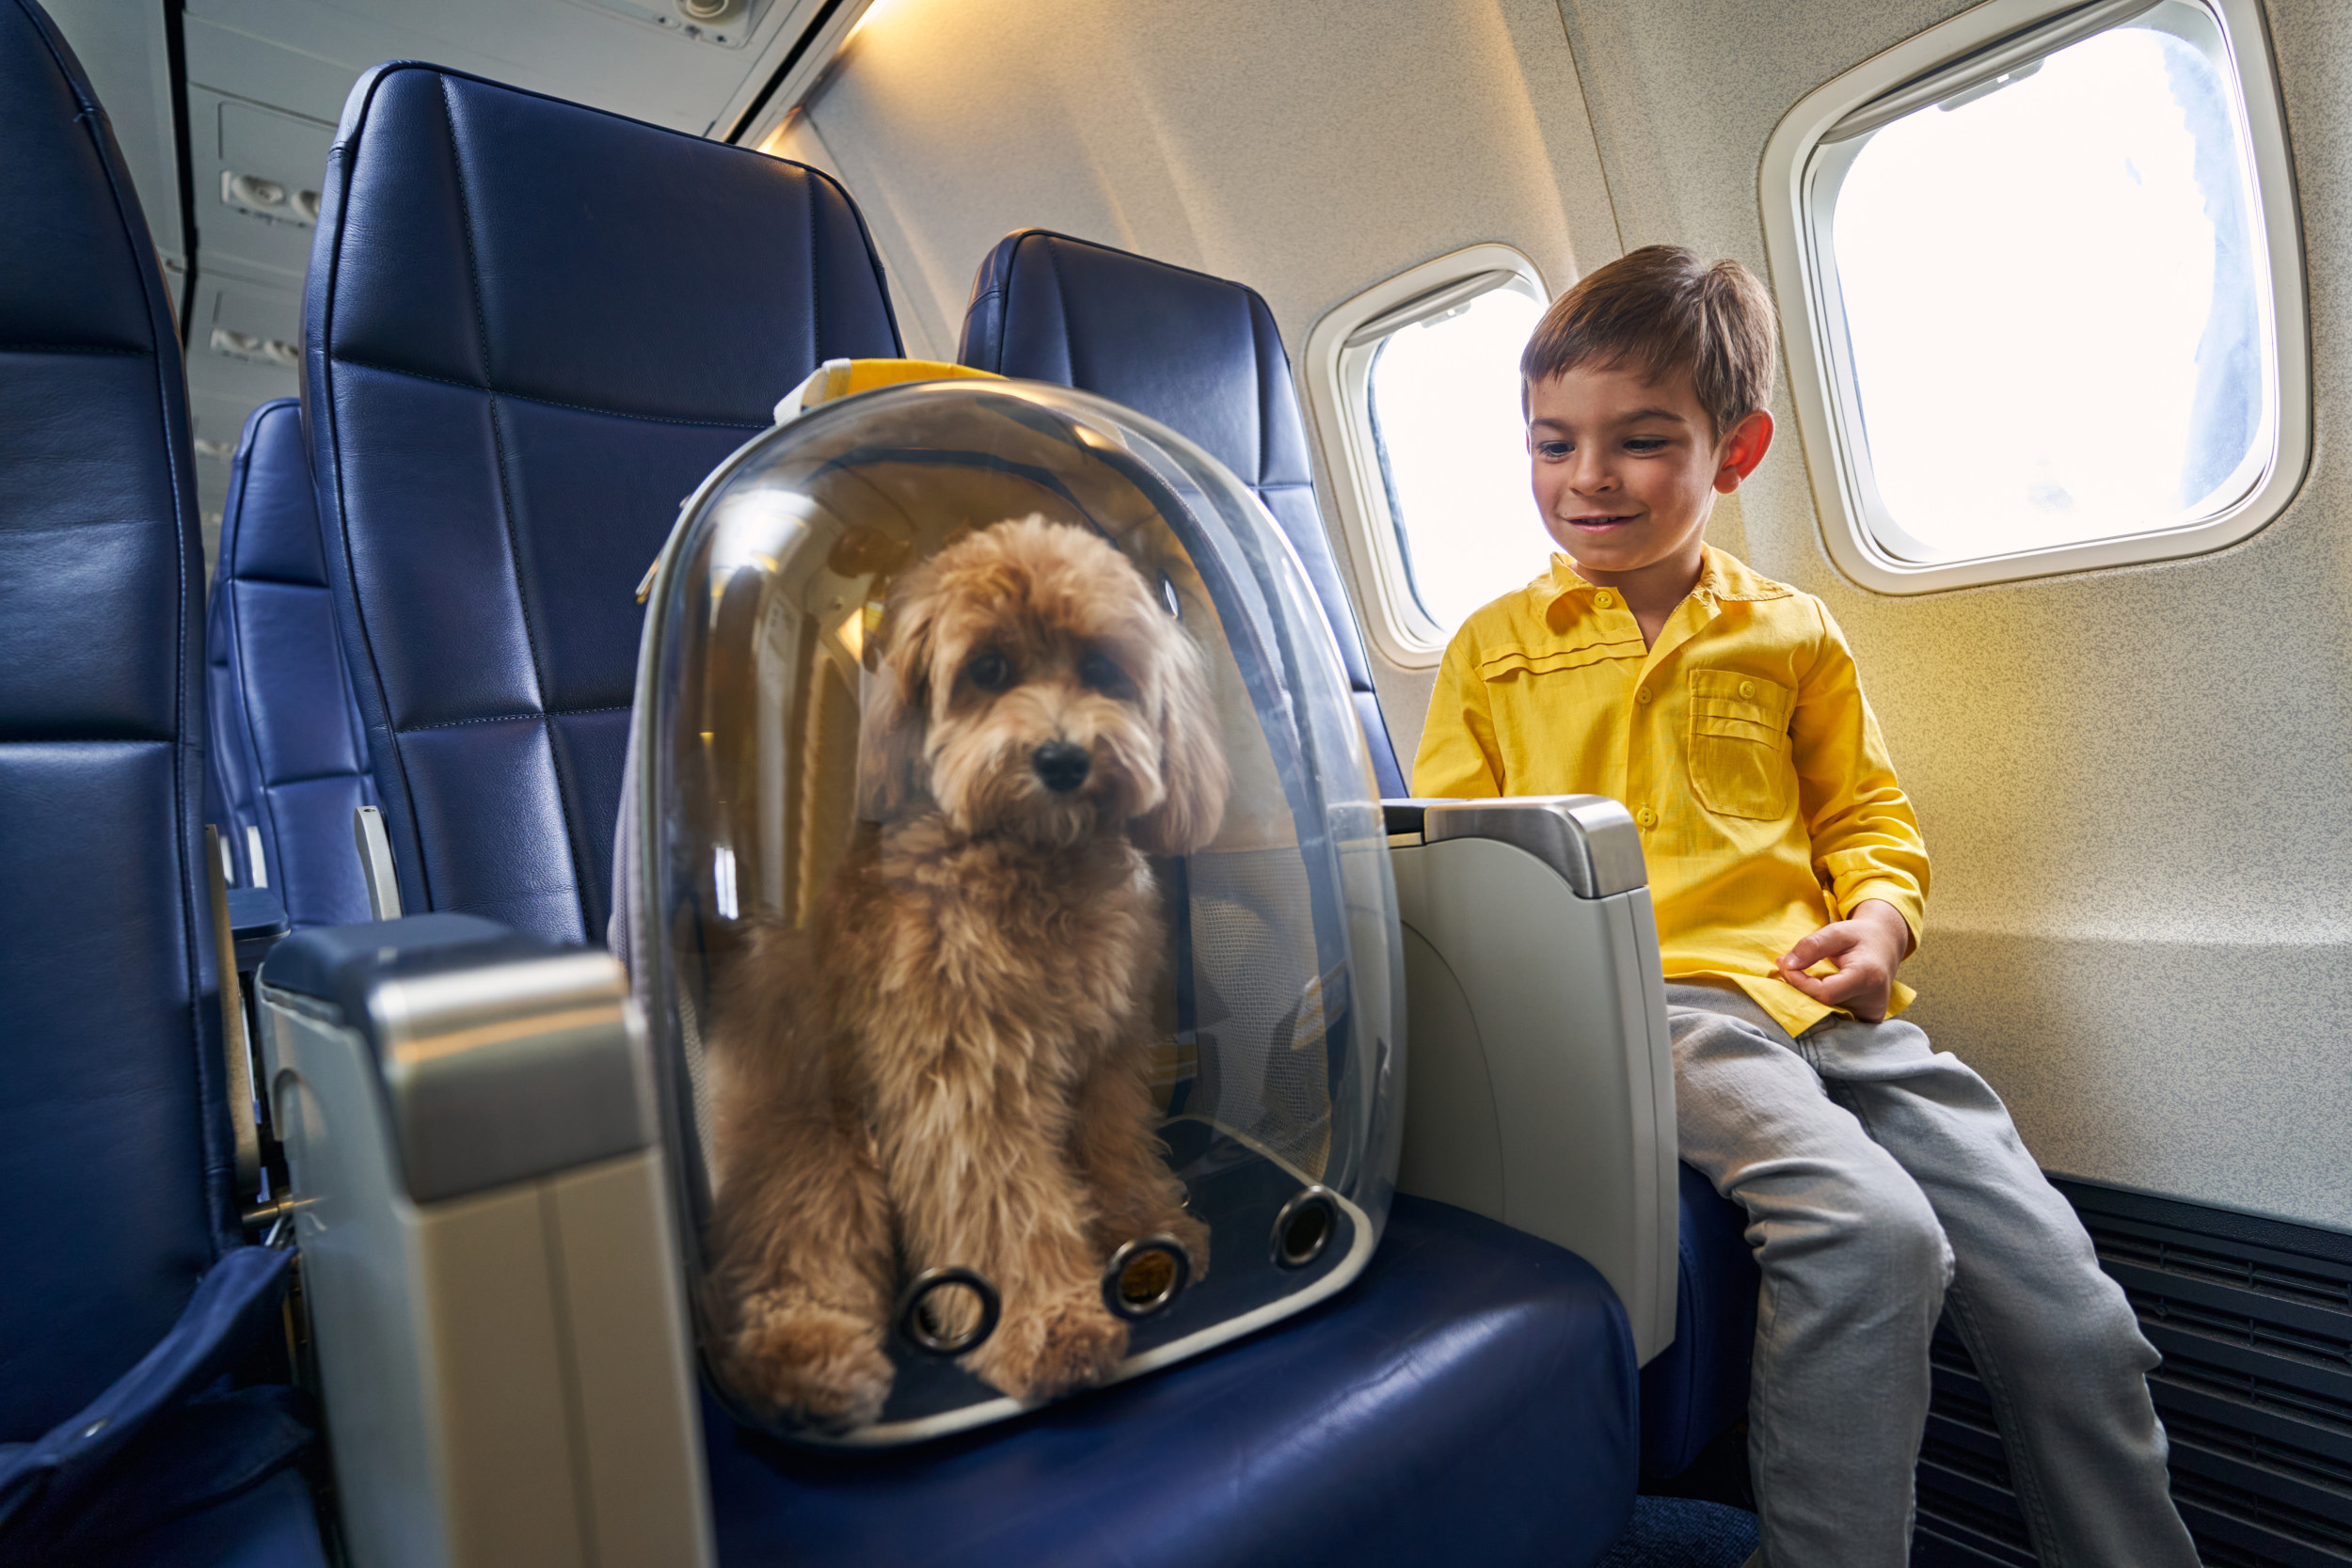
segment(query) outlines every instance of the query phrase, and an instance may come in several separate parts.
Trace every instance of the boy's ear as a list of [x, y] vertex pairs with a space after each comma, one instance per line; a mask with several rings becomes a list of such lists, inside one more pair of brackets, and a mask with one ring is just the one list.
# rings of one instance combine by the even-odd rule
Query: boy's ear
[[1758, 409], [1752, 412], [1735, 426], [1720, 449], [1719, 469], [1714, 481], [1714, 488], [1718, 493], [1730, 494], [1756, 468], [1770, 448], [1774, 431], [1772, 416], [1766, 410]]

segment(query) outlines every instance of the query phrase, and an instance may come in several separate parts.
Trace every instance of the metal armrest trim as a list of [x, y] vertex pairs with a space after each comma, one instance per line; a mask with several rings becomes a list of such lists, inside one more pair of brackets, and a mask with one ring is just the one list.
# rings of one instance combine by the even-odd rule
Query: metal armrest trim
[[[1383, 801], [1391, 832], [1420, 831], [1429, 843], [1466, 838], [1493, 839], [1527, 851], [1555, 870], [1580, 899], [1604, 898], [1648, 885], [1639, 830], [1623, 804], [1595, 794], [1516, 797], [1475, 800], [1426, 800]], [[1417, 814], [1419, 822], [1408, 827], [1398, 826]]]

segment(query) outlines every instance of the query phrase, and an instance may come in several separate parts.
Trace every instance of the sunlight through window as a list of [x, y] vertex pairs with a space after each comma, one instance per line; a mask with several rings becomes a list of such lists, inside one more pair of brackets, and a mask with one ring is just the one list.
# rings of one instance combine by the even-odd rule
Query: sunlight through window
[[1370, 423], [1410, 591], [1423, 613], [1448, 637], [1472, 610], [1545, 571], [1551, 547], [1533, 502], [1519, 400], [1518, 358], [1544, 306], [1518, 286], [1490, 289], [1443, 315], [1399, 328], [1381, 341], [1369, 371]]
[[2201, 5], [2167, 0], [2137, 19], [1896, 119], [1830, 156], [1847, 166], [1831, 201], [1829, 241], [1850, 358], [1851, 392], [1874, 534], [1890, 555], [1921, 562], [1979, 558], [2179, 527], [2213, 515], [2246, 496], [2264, 476], [2278, 427], [2265, 264], [2235, 83], [2217, 23]]

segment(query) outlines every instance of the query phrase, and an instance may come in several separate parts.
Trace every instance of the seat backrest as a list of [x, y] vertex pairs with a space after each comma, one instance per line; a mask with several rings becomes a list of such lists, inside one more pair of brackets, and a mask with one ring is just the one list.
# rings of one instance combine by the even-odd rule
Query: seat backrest
[[245, 884], [277, 890], [293, 928], [366, 921], [372, 916], [350, 825], [356, 806], [377, 803], [361, 729], [334, 625], [310, 467], [295, 400], [264, 403], [247, 420], [232, 463], [207, 616], [211, 758], [220, 807]]
[[1383, 795], [1401, 798], [1406, 790], [1372, 681], [1367, 654], [1316, 503], [1306, 433], [1279, 331], [1263, 296], [1243, 285], [1053, 232], [1032, 229], [1007, 236], [981, 265], [958, 351], [961, 363], [1001, 374], [1077, 387], [1134, 408], [1187, 436], [1229, 467], [1258, 495], [1298, 553], [1330, 621]]
[[426, 65], [379, 66], [355, 86], [329, 157], [306, 294], [306, 410], [330, 582], [406, 909], [470, 911], [557, 942], [602, 941], [609, 905], [611, 852], [641, 624], [633, 592], [689, 494], [711, 467], [770, 423], [772, 404], [827, 357], [896, 356], [900, 343], [864, 221], [836, 183], [799, 166]]
[[0, 1443], [32, 1439], [93, 1399], [170, 1329], [202, 1272], [234, 1238], [208, 887], [200, 844], [203, 708], [199, 657], [200, 548], [182, 359], [154, 249], [106, 119], [60, 34], [30, 0], [0, 0]]

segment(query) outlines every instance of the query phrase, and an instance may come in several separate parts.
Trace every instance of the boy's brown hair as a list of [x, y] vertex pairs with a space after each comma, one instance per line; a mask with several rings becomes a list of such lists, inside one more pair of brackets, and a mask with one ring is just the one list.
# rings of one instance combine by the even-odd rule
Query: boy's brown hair
[[1776, 318], [1770, 293], [1753, 273], [1734, 259], [1707, 263], [1682, 246], [1656, 245], [1636, 249], [1583, 277], [1550, 306], [1534, 331], [1520, 361], [1523, 408], [1529, 387], [1586, 366], [1634, 371], [1648, 382], [1662, 383], [1686, 373], [1719, 441], [1744, 418], [1765, 404], [1774, 373]]

